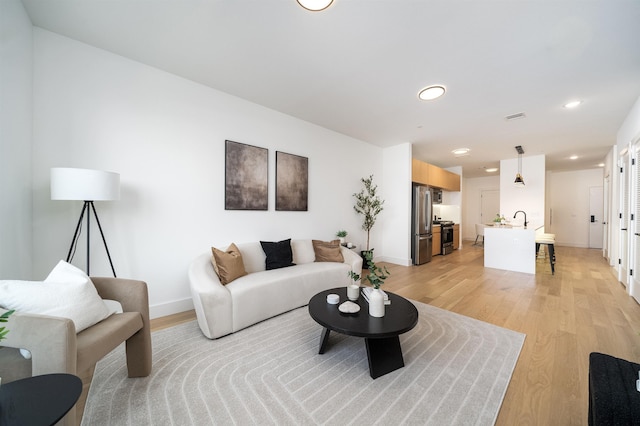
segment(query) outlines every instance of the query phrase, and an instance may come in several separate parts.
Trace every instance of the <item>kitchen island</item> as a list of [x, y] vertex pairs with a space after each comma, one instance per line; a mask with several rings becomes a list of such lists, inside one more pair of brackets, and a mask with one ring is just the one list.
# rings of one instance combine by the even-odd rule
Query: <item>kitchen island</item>
[[487, 226], [484, 231], [484, 266], [486, 267], [533, 274], [536, 272], [536, 261], [535, 244], [536, 232], [543, 227], [537, 229], [531, 226], [526, 228], [522, 227], [500, 226]]

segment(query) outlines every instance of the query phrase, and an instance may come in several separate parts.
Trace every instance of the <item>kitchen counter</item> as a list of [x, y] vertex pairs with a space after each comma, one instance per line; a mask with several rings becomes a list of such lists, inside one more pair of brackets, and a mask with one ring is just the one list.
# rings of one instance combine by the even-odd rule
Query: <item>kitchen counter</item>
[[528, 228], [507, 226], [487, 226], [484, 231], [484, 266], [487, 267], [524, 273], [535, 274], [536, 265], [535, 246], [535, 238], [536, 232], [543, 230], [543, 227], [535, 227], [529, 226]]

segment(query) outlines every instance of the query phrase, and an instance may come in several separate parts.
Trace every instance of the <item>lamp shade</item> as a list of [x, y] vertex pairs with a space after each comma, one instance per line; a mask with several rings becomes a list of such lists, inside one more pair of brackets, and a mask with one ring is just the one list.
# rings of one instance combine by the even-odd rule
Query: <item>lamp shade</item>
[[520, 187], [524, 187], [525, 184], [523, 179], [520, 173], [517, 173], [514, 183], [516, 186]]
[[120, 175], [117, 173], [97, 170], [74, 168], [51, 168], [51, 200], [69, 200], [100, 201], [119, 200], [120, 196]]

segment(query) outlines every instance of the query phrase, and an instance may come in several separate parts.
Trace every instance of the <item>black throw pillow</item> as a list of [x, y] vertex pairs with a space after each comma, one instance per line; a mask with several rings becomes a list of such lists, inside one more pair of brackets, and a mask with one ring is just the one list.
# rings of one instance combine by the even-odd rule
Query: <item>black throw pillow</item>
[[292, 239], [288, 239], [278, 242], [270, 242], [260, 241], [261, 245], [266, 256], [266, 270], [276, 269], [295, 265], [292, 258], [292, 252], [290, 243]]

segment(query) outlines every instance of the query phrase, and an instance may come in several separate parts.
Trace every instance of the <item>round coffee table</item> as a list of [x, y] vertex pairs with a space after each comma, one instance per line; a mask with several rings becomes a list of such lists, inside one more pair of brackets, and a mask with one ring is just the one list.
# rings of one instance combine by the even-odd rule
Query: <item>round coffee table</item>
[[[403, 367], [404, 363], [399, 339], [399, 335], [404, 333], [414, 328], [418, 320], [418, 312], [415, 306], [407, 299], [389, 292], [385, 292], [392, 304], [385, 306], [385, 316], [380, 318], [370, 316], [368, 312], [368, 303], [361, 294], [356, 302], [360, 307], [360, 312], [353, 314], [342, 313], [338, 309], [339, 305], [348, 300], [346, 293], [346, 287], [340, 287], [321, 292], [312, 297], [308, 306], [310, 316], [324, 328], [321, 334], [319, 349], [319, 354], [323, 354], [327, 349], [327, 345], [330, 332], [334, 331], [339, 333], [364, 338], [367, 352], [370, 374], [373, 379]], [[340, 303], [335, 305], [327, 303], [326, 296], [331, 293], [340, 295]]]
[[82, 382], [77, 376], [69, 374], [47, 374], [27, 378], [0, 385], [0, 424], [45, 425], [52, 425], [58, 422], [75, 404], [82, 392]]

